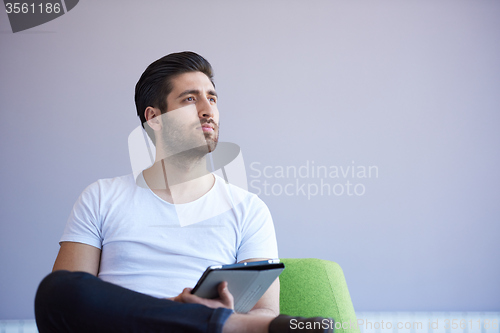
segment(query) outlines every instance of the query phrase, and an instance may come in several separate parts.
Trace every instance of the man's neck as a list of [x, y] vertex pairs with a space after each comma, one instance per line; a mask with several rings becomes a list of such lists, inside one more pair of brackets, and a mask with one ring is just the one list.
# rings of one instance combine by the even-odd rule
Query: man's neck
[[177, 158], [157, 158], [156, 162], [150, 168], [143, 171], [144, 178], [149, 188], [158, 196], [162, 199], [170, 203], [179, 204], [191, 202], [199, 198], [208, 192], [214, 186], [215, 178], [206, 168], [206, 155], [196, 160], [184, 160]]

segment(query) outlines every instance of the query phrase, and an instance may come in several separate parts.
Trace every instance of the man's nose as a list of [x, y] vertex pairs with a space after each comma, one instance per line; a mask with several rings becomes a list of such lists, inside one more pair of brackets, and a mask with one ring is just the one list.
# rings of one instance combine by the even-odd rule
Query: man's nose
[[202, 118], [212, 118], [214, 117], [215, 109], [214, 111], [215, 106], [211, 104], [206, 98], [199, 100], [196, 104], [197, 109], [199, 117]]

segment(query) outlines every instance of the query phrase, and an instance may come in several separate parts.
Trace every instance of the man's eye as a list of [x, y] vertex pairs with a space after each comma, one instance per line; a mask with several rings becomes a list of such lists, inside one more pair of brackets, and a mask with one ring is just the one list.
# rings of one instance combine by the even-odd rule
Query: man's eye
[[213, 97], [211, 97], [209, 98], [210, 102], [216, 103], [216, 99]]
[[194, 97], [188, 97], [184, 100], [189, 102], [194, 101]]

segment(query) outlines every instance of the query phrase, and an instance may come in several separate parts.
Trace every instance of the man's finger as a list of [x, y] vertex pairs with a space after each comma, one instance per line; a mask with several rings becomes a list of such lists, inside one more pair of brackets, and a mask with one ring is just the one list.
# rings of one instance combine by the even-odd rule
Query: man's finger
[[225, 280], [224, 282], [220, 283], [218, 287], [219, 295], [219, 297], [222, 303], [231, 308], [234, 308], [234, 300], [232, 295], [229, 291], [228, 288], [228, 284]]
[[204, 301], [205, 299], [199, 297], [193, 294], [191, 294], [191, 288], [185, 288], [181, 294], [180, 297], [182, 298], [182, 302], [185, 303], [193, 303], [204, 304]]

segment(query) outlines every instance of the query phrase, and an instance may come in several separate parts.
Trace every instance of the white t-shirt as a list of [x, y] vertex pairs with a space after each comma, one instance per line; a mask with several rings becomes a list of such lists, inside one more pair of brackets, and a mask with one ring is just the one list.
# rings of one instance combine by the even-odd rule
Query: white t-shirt
[[[190, 203], [177, 205], [171, 204], [161, 199], [145, 186], [138, 186], [132, 174], [126, 176], [100, 180], [87, 187], [74, 205], [60, 242], [68, 241], [87, 244], [102, 249], [99, 276], [103, 280], [143, 293], [157, 297], [172, 297], [177, 295], [186, 287], [193, 287], [209, 265], [229, 264], [252, 258], [278, 258], [277, 246], [274, 227], [270, 213], [266, 205], [255, 195], [227, 183], [217, 175], [213, 188], [200, 198]], [[145, 184], [141, 174], [139, 178]], [[190, 216], [199, 218], [190, 220]]]

